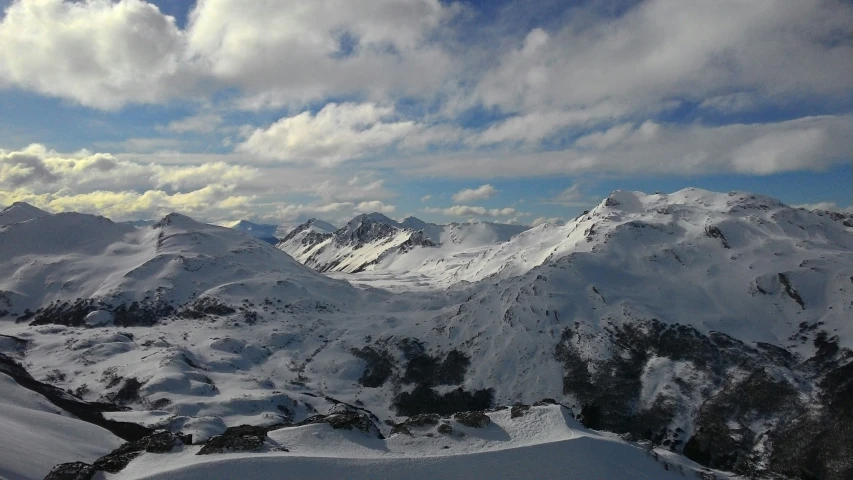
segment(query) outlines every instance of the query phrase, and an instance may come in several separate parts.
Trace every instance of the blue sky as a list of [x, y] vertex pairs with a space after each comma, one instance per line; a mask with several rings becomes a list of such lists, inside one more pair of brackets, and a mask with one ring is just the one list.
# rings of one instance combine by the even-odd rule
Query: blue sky
[[241, 219], [286, 224], [317, 216], [338, 223], [361, 212], [380, 211], [398, 219], [411, 214], [436, 223], [476, 219], [529, 224], [571, 218], [616, 189], [669, 192], [692, 186], [718, 191], [747, 190], [774, 196], [790, 204], [843, 210], [851, 208], [851, 147], [853, 135], [853, 69], [849, 41], [853, 5], [835, 0], [684, 2], [680, 0], [479, 1], [379, 0], [357, 5], [345, 0], [290, 1], [90, 0], [0, 0], [0, 205], [23, 200], [52, 211], [73, 210], [104, 214], [116, 219], [155, 218], [174, 210], [212, 221]]

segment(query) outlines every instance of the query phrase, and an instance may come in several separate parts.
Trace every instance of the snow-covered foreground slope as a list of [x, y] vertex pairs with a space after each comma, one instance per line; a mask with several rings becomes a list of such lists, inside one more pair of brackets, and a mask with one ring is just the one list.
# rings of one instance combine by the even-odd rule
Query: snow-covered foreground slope
[[445, 421], [452, 431], [446, 434], [438, 433], [435, 426], [416, 427], [408, 434], [396, 434], [387, 439], [374, 438], [359, 431], [335, 430], [325, 423], [272, 430], [265, 445], [256, 453], [236, 453], [216, 455], [198, 455], [200, 447], [185, 446], [168, 455], [143, 454], [114, 478], [121, 479], [196, 479], [223, 478], [265, 479], [283, 475], [295, 479], [336, 478], [362, 479], [393, 478], [420, 479], [454, 478], [481, 479], [559, 478], [572, 479], [606, 478], [614, 480], [643, 478], [674, 479], [693, 474], [697, 469], [694, 463], [664, 453], [651, 452], [618, 439], [605, 437], [585, 429], [568, 415], [566, 410], [558, 406], [532, 407], [520, 417], [511, 418], [509, 409], [489, 414], [492, 423], [482, 428], [469, 427], [451, 419]]
[[[571, 406], [587, 426], [648, 440], [714, 467], [746, 473], [777, 472], [791, 477], [848, 478], [853, 471], [849, 433], [853, 427], [853, 360], [850, 316], [853, 303], [853, 233], [842, 217], [794, 209], [760, 196], [687, 190], [667, 196], [617, 191], [596, 208], [563, 227], [537, 227], [496, 248], [464, 269], [489, 274], [482, 280], [450, 290], [389, 293], [331, 280], [298, 264], [285, 253], [235, 232], [172, 216], [148, 229], [126, 228], [96, 217], [55, 215], [0, 228], [0, 285], [12, 305], [0, 331], [29, 340], [25, 356], [33, 375], [78, 393], [88, 400], [105, 399], [133, 407], [136, 411], [115, 416], [205, 438], [238, 424], [267, 425], [300, 421], [341, 401], [370, 410], [386, 435], [391, 423], [422, 413], [448, 414], [552, 397]], [[52, 301], [66, 299], [83, 312], [44, 308]], [[128, 321], [129, 302], [138, 301], [145, 321]], [[488, 258], [503, 259], [480, 271], [473, 265]]]
[[20, 386], [8, 375], [0, 372], [0, 478], [11, 480], [43, 478], [56, 464], [77, 461], [91, 462], [118, 447], [123, 442], [105, 429], [77, 419], [54, 406], [44, 397]]

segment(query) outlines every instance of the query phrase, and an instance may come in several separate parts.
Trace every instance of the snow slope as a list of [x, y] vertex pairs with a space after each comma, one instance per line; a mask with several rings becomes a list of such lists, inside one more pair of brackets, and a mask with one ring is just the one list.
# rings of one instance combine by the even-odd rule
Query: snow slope
[[58, 463], [81, 461], [90, 462], [118, 447], [123, 441], [105, 429], [77, 419], [54, 406], [44, 397], [20, 386], [8, 375], [0, 373], [0, 477], [10, 480], [41, 479]]
[[698, 467], [687, 460], [653, 454], [637, 446], [584, 429], [558, 406], [534, 407], [521, 417], [511, 419], [509, 409], [489, 414], [493, 423], [483, 428], [470, 428], [448, 419], [454, 433], [448, 435], [435, 433], [435, 427], [420, 428], [411, 435], [399, 434], [387, 439], [372, 438], [358, 431], [333, 430], [329, 425], [322, 424], [269, 431], [270, 445], [287, 448], [290, 452], [241, 453], [212, 456], [197, 456], [198, 447], [186, 447], [181, 453], [166, 455], [146, 455], [132, 462], [116, 479], [190, 479], [239, 477], [249, 479], [271, 478], [286, 472], [288, 478], [300, 479], [329, 478], [371, 479], [382, 478], [433, 479], [440, 478], [465, 478], [478, 479], [559, 478], [574, 479], [605, 478], [614, 480], [644, 478], [673, 479], [692, 474]]

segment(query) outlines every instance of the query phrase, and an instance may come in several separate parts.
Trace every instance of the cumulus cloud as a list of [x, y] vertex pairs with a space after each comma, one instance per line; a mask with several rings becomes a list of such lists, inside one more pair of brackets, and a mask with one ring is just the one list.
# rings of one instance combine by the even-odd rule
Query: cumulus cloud
[[51, 212], [72, 211], [102, 215], [117, 220], [144, 218], [157, 218], [174, 211], [192, 215], [198, 214], [204, 216], [228, 214], [236, 208], [248, 206], [252, 198], [233, 194], [233, 187], [214, 185], [210, 185], [200, 189], [184, 193], [170, 193], [160, 190], [148, 190], [142, 193], [133, 191], [96, 191], [78, 194], [61, 191], [54, 193], [35, 193], [24, 190], [0, 191], [0, 203], [7, 204], [18, 201], [24, 201]]
[[140, 163], [118, 158], [110, 154], [84, 151], [71, 154], [61, 154], [38, 144], [33, 144], [19, 151], [0, 150], [0, 203], [26, 201], [51, 211], [72, 210], [106, 215], [119, 219], [154, 216], [176, 210], [191, 214], [214, 215], [247, 207], [253, 196], [236, 193], [237, 186], [257, 176], [259, 171], [252, 167], [232, 165], [220, 161], [196, 165], [164, 165], [152, 163]]
[[349, 103], [329, 103], [315, 114], [307, 111], [294, 116], [283, 118], [266, 128], [255, 130], [239, 148], [264, 157], [285, 162], [312, 162], [327, 166], [335, 165], [345, 161], [382, 153], [415, 128], [414, 122], [394, 120], [394, 107], [368, 103], [359, 104]]
[[485, 184], [473, 189], [464, 189], [457, 192], [452, 197], [454, 202], [458, 202], [460, 203], [486, 199], [490, 198], [496, 194], [499, 191], [490, 184]]
[[58, 0], [16, 0], [8, 7], [0, 25], [0, 81], [47, 95], [69, 99], [87, 106], [105, 109], [115, 109], [127, 102], [152, 103], [186, 92], [195, 75], [194, 68], [184, 55], [186, 39], [172, 18], [161, 13], [156, 6], [141, 0], [122, 0], [115, 2], [100, 0], [73, 2]]
[[[558, 108], [570, 110], [607, 103], [635, 112], [658, 109], [669, 98], [703, 99], [732, 94], [756, 93], [765, 98], [780, 96], [792, 98], [816, 94], [842, 95], [853, 87], [853, 67], [848, 60], [850, 46], [837, 40], [847, 34], [853, 15], [853, 6], [832, 0], [774, 1], [696, 3], [677, 0], [647, 0], [636, 5], [621, 16], [602, 18], [579, 15], [560, 28], [550, 31], [539, 28], [531, 29], [526, 37], [501, 55], [497, 64], [482, 77], [474, 91], [474, 99], [487, 106], [510, 111], [539, 111]], [[740, 103], [733, 97], [730, 103], [736, 106]]]
[[188, 37], [192, 54], [208, 59], [215, 78], [242, 87], [248, 94], [243, 106], [253, 108], [300, 103], [330, 95], [364, 92], [379, 99], [394, 91], [419, 95], [441, 84], [452, 63], [445, 51], [428, 40], [444, 22], [454, 16], [459, 9], [436, 0], [380, 0], [359, 4], [346, 0], [317, 0], [309, 2], [294, 0], [260, 0], [248, 2], [237, 0], [204, 0], [199, 2], [191, 15]]
[[20, 151], [10, 151], [0, 150], [0, 186], [13, 187], [26, 186], [33, 191], [49, 192], [61, 188], [72, 188], [78, 192], [96, 191], [108, 185], [115, 189], [161, 189], [182, 190], [199, 188], [212, 184], [234, 184], [251, 179], [259, 174], [255, 167], [228, 164], [220, 161], [196, 165], [165, 165], [154, 163], [139, 163], [126, 159], [120, 159], [110, 154], [83, 151], [72, 154], [61, 154], [38, 144], [33, 144]]

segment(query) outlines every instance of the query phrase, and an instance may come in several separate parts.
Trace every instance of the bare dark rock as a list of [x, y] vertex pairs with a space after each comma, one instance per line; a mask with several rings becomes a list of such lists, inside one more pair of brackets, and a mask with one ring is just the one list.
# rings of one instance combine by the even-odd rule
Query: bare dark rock
[[442, 359], [423, 353], [414, 356], [408, 361], [403, 378], [404, 383], [413, 383], [430, 387], [438, 385], [457, 385], [463, 382], [465, 374], [470, 363], [470, 358], [465, 354], [456, 350], [452, 350]]
[[731, 249], [730, 245], [728, 241], [720, 229], [715, 226], [711, 225], [705, 227], [705, 232], [708, 237], [720, 239], [722, 244], [725, 249]]
[[140, 395], [139, 391], [142, 386], [141, 382], [135, 378], [131, 377], [125, 379], [121, 388], [112, 394], [107, 395], [107, 398], [112, 402], [122, 405], [138, 402], [140, 399]]
[[416, 427], [421, 427], [433, 425], [438, 425], [440, 417], [436, 414], [419, 414], [408, 418], [404, 423], [406, 425]]
[[469, 411], [467, 412], [459, 412], [454, 414], [453, 418], [459, 423], [472, 428], [483, 428], [489, 425], [491, 422], [490, 418], [482, 411]]
[[779, 273], [778, 278], [780, 282], [783, 286], [786, 294], [794, 300], [801, 308], [801, 309], [805, 309], [805, 305], [804, 301], [797, 290], [793, 285], [788, 276], [783, 273]]
[[240, 426], [227, 428], [223, 434], [210, 438], [196, 455], [218, 454], [232, 452], [241, 452], [257, 450], [264, 445], [267, 437], [268, 428], [248, 425], [242, 425]]
[[391, 433], [392, 435], [397, 434], [404, 434], [409, 436], [413, 436], [411, 432], [407, 426], [403, 424], [396, 424], [391, 428]]
[[362, 385], [369, 388], [377, 388], [383, 385], [391, 375], [393, 370], [393, 359], [387, 351], [373, 348], [374, 347], [366, 346], [360, 349], [352, 348], [351, 353], [358, 358], [365, 361], [367, 365], [363, 373], [358, 381]]
[[149, 304], [135, 301], [128, 305], [123, 304], [113, 308], [113, 323], [117, 326], [151, 326], [157, 323], [160, 319], [168, 316], [174, 313], [174, 307], [164, 302], [158, 302]]
[[437, 429], [437, 432], [441, 434], [447, 435], [451, 435], [453, 432], [453, 430], [450, 424], [442, 423], [444, 424], [439, 425]]
[[511, 407], [510, 418], [518, 418], [524, 416], [525, 413], [531, 409], [530, 405], [516, 404]]
[[131, 442], [126, 443], [106, 456], [100, 458], [94, 462], [94, 469], [111, 473], [116, 473], [122, 470], [135, 458], [145, 452], [159, 454], [169, 453], [177, 446], [185, 444], [191, 444], [191, 436], [186, 436], [165, 431], [161, 431]]
[[81, 462], [72, 462], [55, 465], [43, 480], [89, 480], [93, 478], [96, 472], [95, 468], [91, 465]]
[[177, 315], [183, 318], [194, 319], [204, 318], [208, 316], [221, 316], [230, 315], [236, 312], [236, 309], [225, 304], [212, 297], [202, 297], [197, 299], [193, 302], [183, 307]]
[[403, 392], [395, 398], [393, 405], [400, 415], [412, 416], [424, 413], [435, 413], [441, 415], [449, 415], [461, 411], [484, 410], [492, 406], [494, 393], [492, 389], [484, 389], [471, 392], [460, 388], [441, 394], [435, 390], [424, 385], [419, 385], [411, 392]]
[[344, 404], [337, 404], [325, 415], [314, 415], [296, 424], [296, 426], [323, 423], [329, 424], [332, 428], [337, 429], [358, 430], [362, 432], [378, 438], [384, 438], [378, 428], [367, 414], [362, 413]]

